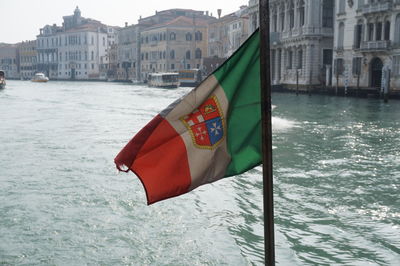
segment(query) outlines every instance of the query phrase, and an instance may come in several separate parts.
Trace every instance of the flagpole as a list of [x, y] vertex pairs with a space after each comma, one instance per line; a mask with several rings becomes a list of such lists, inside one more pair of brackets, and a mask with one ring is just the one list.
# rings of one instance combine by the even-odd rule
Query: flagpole
[[270, 42], [269, 29], [270, 25], [269, 6], [269, 0], [259, 0], [260, 45], [260, 70], [261, 92], [261, 99], [262, 131], [263, 171], [263, 195], [264, 217], [264, 241], [265, 263], [267, 265], [275, 265], [274, 225], [273, 204], [273, 182], [272, 159], [272, 134], [271, 111], [271, 98], [270, 55]]

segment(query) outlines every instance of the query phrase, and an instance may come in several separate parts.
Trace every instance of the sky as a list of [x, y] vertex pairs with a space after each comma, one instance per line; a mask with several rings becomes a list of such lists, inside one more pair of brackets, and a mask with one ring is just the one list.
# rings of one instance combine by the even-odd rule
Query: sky
[[63, 16], [72, 15], [77, 5], [83, 17], [94, 19], [111, 26], [124, 26], [127, 21], [129, 25], [136, 24], [140, 16], [145, 17], [153, 15], [158, 11], [175, 8], [193, 9], [203, 11], [208, 11], [217, 17], [217, 9], [222, 9], [222, 16], [237, 11], [241, 5], [248, 5], [248, 0], [184, 0], [144, 0], [140, 1], [136, 0], [0, 0], [0, 7], [1, 11], [0, 20], [1, 29], [0, 38], [0, 43], [15, 43], [28, 40], [34, 40], [39, 33], [39, 29], [48, 24], [56, 24], [61, 27]]

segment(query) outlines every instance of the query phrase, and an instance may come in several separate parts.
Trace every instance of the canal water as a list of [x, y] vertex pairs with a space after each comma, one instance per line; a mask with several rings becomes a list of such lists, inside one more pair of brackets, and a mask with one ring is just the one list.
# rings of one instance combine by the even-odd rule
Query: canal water
[[[190, 90], [186, 88], [167, 90], [129, 84], [82, 82], [52, 82], [38, 84], [27, 81], [8, 81], [7, 89], [0, 91], [0, 265], [263, 265], [262, 177], [260, 166], [240, 176], [228, 178], [199, 188], [185, 195], [148, 206], [140, 181], [131, 173], [118, 173], [113, 163], [114, 157], [130, 138], [156, 114], [170, 103]], [[377, 99], [363, 99], [274, 93], [272, 97], [273, 104], [274, 186], [276, 242], [276, 260], [278, 265], [400, 265], [400, 101], [390, 101], [387, 105]]]

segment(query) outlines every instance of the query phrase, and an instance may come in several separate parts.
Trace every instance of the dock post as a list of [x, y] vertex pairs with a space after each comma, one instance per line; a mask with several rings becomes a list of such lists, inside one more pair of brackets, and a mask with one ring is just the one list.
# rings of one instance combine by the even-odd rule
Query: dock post
[[296, 69], [296, 95], [300, 94], [299, 93], [299, 80], [298, 73], [298, 69]]

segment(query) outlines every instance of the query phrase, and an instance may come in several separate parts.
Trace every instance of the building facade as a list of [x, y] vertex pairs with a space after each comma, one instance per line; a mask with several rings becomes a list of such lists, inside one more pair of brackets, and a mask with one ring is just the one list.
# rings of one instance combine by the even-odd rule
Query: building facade
[[61, 27], [56, 25], [46, 25], [44, 28], [40, 29], [40, 33], [37, 37], [37, 71], [43, 72], [51, 79], [69, 79], [74, 80], [101, 79], [105, 80], [109, 65], [107, 51], [110, 42], [115, 38], [113, 34], [109, 32], [109, 28], [98, 21], [82, 17], [78, 6], [72, 15], [63, 17], [63, 24]]
[[18, 46], [19, 70], [20, 78], [25, 80], [30, 79], [35, 75], [37, 62], [36, 40], [32, 40], [34, 41], [28, 41], [20, 43], [16, 46]]
[[235, 12], [222, 17], [215, 21], [209, 23], [208, 28], [208, 34], [209, 38], [208, 43], [208, 57], [226, 58], [232, 55], [235, 50], [247, 39], [249, 35], [248, 30], [249, 29], [247, 16], [241, 16], [240, 12]]
[[118, 56], [117, 73], [116, 80], [138, 80], [140, 76], [140, 58], [140, 41], [141, 25], [132, 25], [128, 26], [127, 23], [124, 28], [120, 29], [118, 36], [118, 47], [117, 52]]
[[175, 72], [183, 69], [202, 68], [202, 59], [207, 53], [207, 44], [208, 40], [207, 29], [208, 21], [198, 18], [189, 18], [184, 16], [180, 16], [170, 21], [147, 28], [141, 32], [141, 65], [142, 79], [147, 80], [148, 73], [157, 72]]
[[0, 44], [0, 70], [4, 70], [6, 78], [12, 79], [16, 79], [19, 78], [19, 73], [18, 71], [19, 65], [17, 53], [18, 52], [17, 47], [17, 45], [13, 44]]
[[[334, 11], [334, 2], [331, 0], [270, 0], [270, 16], [271, 20], [270, 24], [271, 58], [271, 77], [273, 84], [288, 87], [296, 86], [297, 82], [300, 86], [309, 87], [315, 86], [330, 85], [332, 80], [331, 71], [333, 49]], [[251, 32], [258, 27], [259, 22], [258, 1], [252, 0], [249, 3], [249, 28]]]
[[[333, 82], [334, 86], [343, 87], [362, 88], [374, 91], [380, 91], [385, 80], [390, 80], [390, 90], [400, 92], [400, 1], [396, 0], [383, 0], [379, 1], [367, 0], [356, 0], [352, 1], [338, 0], [338, 4], [335, 11], [336, 20], [335, 24], [334, 55], [334, 77]], [[390, 77], [388, 74], [390, 70]]]

